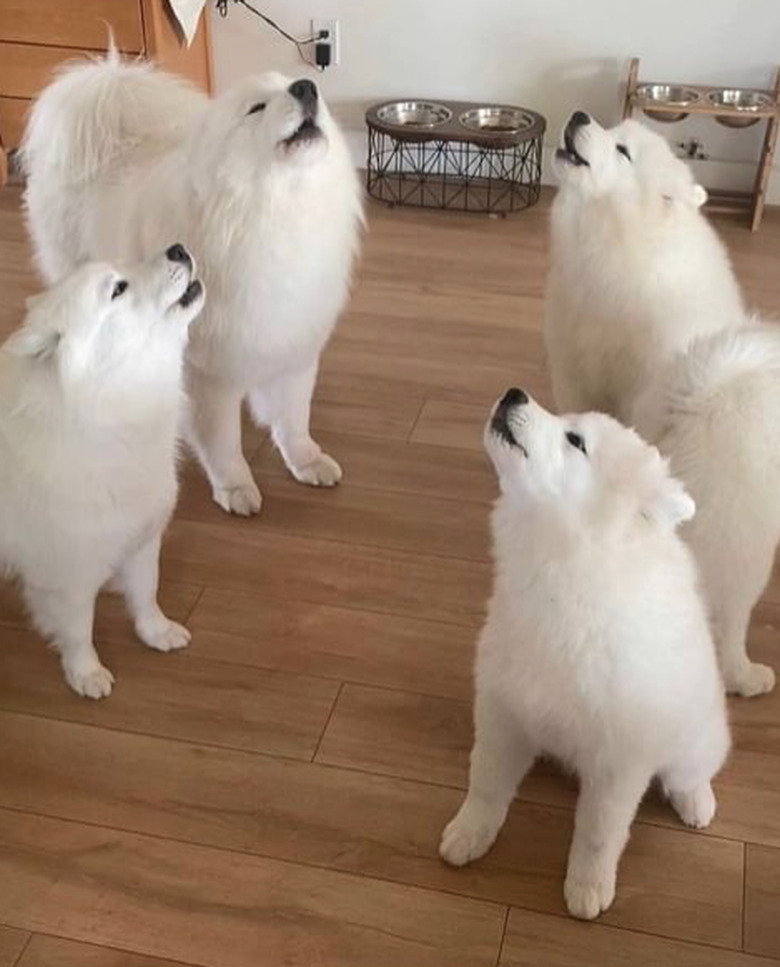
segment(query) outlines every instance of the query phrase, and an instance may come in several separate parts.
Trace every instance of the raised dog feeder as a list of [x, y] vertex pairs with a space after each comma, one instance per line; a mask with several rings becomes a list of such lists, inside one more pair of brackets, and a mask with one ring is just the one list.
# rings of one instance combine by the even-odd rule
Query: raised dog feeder
[[630, 63], [623, 113], [624, 118], [630, 117], [634, 110], [640, 110], [656, 121], [671, 122], [680, 121], [691, 115], [708, 115], [724, 126], [734, 129], [747, 128], [763, 120], [766, 125], [752, 192], [745, 192], [709, 190], [708, 209], [729, 212], [749, 210], [751, 231], [756, 231], [760, 225], [780, 127], [780, 70], [777, 71], [773, 89], [761, 90], [728, 88], [695, 84], [679, 84], [652, 82], [639, 83], [639, 58], [633, 58]]
[[[701, 94], [693, 88], [666, 84], [642, 84], [637, 87], [637, 97], [645, 102], [643, 109], [644, 114], [654, 120], [665, 123], [670, 123], [683, 120], [688, 117], [689, 112], [684, 109], [701, 100]], [[661, 105], [665, 108], [678, 108], [674, 111], [654, 109], [651, 105]]]
[[395, 101], [372, 106], [366, 113], [368, 132], [367, 192], [370, 196], [389, 205], [435, 208], [486, 213], [501, 216], [527, 208], [539, 199], [541, 186], [542, 139], [547, 123], [540, 114], [518, 106], [428, 100], [420, 99]]
[[715, 116], [717, 122], [727, 127], [740, 128], [748, 127], [758, 123], [762, 118], [755, 113], [772, 105], [772, 98], [760, 91], [739, 89], [723, 89], [710, 91], [707, 96], [708, 103], [716, 107], [727, 107], [739, 113], [719, 114]]

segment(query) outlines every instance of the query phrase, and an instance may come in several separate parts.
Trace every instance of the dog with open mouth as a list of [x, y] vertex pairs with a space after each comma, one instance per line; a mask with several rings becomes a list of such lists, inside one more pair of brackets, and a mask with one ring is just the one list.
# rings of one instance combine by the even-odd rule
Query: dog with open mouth
[[689, 167], [673, 154], [666, 140], [635, 120], [626, 120], [608, 130], [585, 112], [576, 110], [564, 126], [553, 164], [560, 184], [551, 213], [551, 266], [547, 286], [545, 336], [556, 406], [566, 412], [599, 410], [631, 424], [635, 403], [656, 372], [695, 338], [744, 323], [745, 315], [741, 295], [724, 247], [700, 210], [707, 193], [696, 183]]
[[501, 491], [492, 515], [494, 586], [475, 661], [475, 732], [467, 797], [441, 837], [440, 856], [459, 867], [483, 856], [496, 841], [520, 782], [538, 756], [553, 756], [579, 777], [581, 786], [564, 890], [569, 912], [590, 920], [611, 906], [615, 894], [617, 870], [636, 809], [650, 782], [656, 777], [684, 824], [707, 827], [716, 809], [711, 780], [723, 763], [730, 744], [723, 691], [693, 559], [675, 529], [694, 514], [694, 503], [656, 450], [610, 416], [594, 413], [558, 417], [542, 408], [520, 388], [512, 388], [497, 403], [485, 429], [485, 446], [497, 473]]
[[47, 280], [54, 281], [83, 260], [93, 258], [141, 258], [178, 236], [195, 253], [211, 297], [187, 352], [187, 385], [192, 404], [185, 432], [210, 481], [214, 500], [226, 511], [246, 516], [259, 512], [262, 499], [241, 447], [241, 413], [244, 402], [256, 422], [270, 427], [272, 437], [294, 479], [313, 486], [333, 486], [342, 478], [341, 466], [311, 438], [310, 409], [321, 354], [346, 303], [362, 220], [362, 193], [346, 143], [314, 80], [271, 73], [249, 76], [212, 100], [170, 75], [138, 63], [125, 63], [113, 52], [103, 61], [69, 67], [43, 92], [33, 109], [21, 156], [28, 176], [26, 196], [28, 219], [39, 265]]
[[58, 650], [67, 683], [79, 694], [96, 700], [110, 694], [115, 678], [100, 661], [93, 642], [94, 606], [99, 590], [109, 584], [123, 593], [139, 639], [158, 652], [186, 647], [191, 634], [164, 614], [157, 603], [159, 549], [177, 497], [176, 453], [178, 428], [182, 410], [184, 357], [191, 324], [204, 305], [205, 291], [190, 253], [179, 243], [139, 265], [88, 262], [29, 302], [24, 323], [0, 349], [0, 573], [18, 578], [33, 622]]

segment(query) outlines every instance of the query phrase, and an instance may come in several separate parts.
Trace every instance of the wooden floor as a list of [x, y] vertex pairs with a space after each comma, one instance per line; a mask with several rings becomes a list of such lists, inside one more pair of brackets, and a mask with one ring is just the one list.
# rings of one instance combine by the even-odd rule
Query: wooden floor
[[[208, 967], [670, 967], [757, 967], [780, 961], [780, 695], [732, 703], [736, 750], [717, 784], [719, 816], [706, 833], [683, 830], [671, 810], [651, 795], [643, 806], [620, 870], [617, 901], [596, 926], [565, 917], [561, 887], [577, 790], [550, 765], [537, 769], [522, 787], [503, 834], [486, 860], [460, 872], [437, 859], [438, 835], [462, 798], [471, 736], [470, 667], [489, 584], [487, 516], [495, 485], [479, 441], [488, 406], [505, 387], [518, 382], [549, 402], [540, 328], [547, 257], [547, 206], [506, 221], [373, 208], [352, 305], [325, 357], [313, 416], [317, 435], [345, 467], [345, 483], [331, 493], [291, 483], [262, 433], [252, 431], [247, 444], [266, 500], [260, 519], [232, 520], [213, 506], [197, 468], [187, 466], [181, 504], [164, 544], [163, 597], [170, 614], [191, 626], [194, 642], [186, 652], [164, 657], [136, 643], [117, 600], [101, 601], [96, 642], [118, 681], [113, 697], [97, 704], [77, 698], [64, 685], [56, 660], [28, 629], [12, 590], [0, 589], [0, 955], [0, 967], [158, 967], [170, 962]], [[770, 212], [756, 237], [733, 223], [724, 227], [742, 282], [757, 308], [780, 310], [780, 213]], [[18, 324], [25, 296], [36, 288], [14, 189], [0, 195], [0, 331]], [[754, 620], [751, 643], [754, 656], [780, 670], [780, 575]]]

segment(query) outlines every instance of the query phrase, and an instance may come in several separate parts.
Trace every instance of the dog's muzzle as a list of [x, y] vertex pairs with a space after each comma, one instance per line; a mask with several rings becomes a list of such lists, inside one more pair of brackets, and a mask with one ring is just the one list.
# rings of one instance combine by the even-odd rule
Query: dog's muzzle
[[518, 448], [527, 456], [527, 452], [524, 446], [517, 441], [511, 428], [509, 420], [511, 413], [519, 407], [529, 404], [529, 397], [522, 389], [514, 387], [508, 390], [497, 404], [492, 417], [490, 425], [491, 432], [502, 439], [505, 443]]
[[319, 107], [319, 95], [316, 85], [308, 79], [301, 79], [292, 83], [288, 89], [289, 94], [297, 100], [301, 107], [303, 117], [299, 126], [293, 133], [283, 141], [285, 146], [290, 146], [300, 143], [316, 140], [322, 136], [322, 132], [317, 123]]
[[185, 291], [178, 301], [178, 304], [183, 308], [187, 308], [202, 295], [203, 289], [202, 283], [197, 279], [190, 282], [190, 283]]
[[311, 118], [316, 115], [318, 103], [318, 93], [316, 85], [311, 81], [307, 79], [301, 79], [292, 83], [288, 89], [289, 93], [300, 102], [305, 117]]
[[590, 167], [589, 163], [576, 149], [576, 134], [579, 129], [589, 124], [591, 119], [584, 111], [575, 111], [564, 128], [563, 137], [563, 147], [556, 150], [556, 158], [577, 167], [582, 166]]

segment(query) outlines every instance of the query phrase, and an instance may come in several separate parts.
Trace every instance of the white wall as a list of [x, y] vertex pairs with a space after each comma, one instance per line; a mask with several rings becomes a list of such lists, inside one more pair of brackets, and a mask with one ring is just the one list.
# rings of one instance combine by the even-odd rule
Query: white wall
[[[640, 79], [769, 87], [780, 58], [780, 0], [511, 0], [253, 0], [254, 4], [296, 36], [309, 36], [311, 17], [340, 19], [341, 63], [317, 76], [326, 98], [348, 132], [358, 164], [365, 164], [364, 111], [370, 103], [394, 97], [422, 96], [511, 102], [538, 110], [548, 118], [547, 146], [554, 147], [562, 123], [574, 107], [585, 109], [606, 123], [618, 119], [629, 58], [641, 56]], [[308, 73], [293, 47], [240, 6], [231, 3], [229, 17], [223, 20], [211, 9], [216, 80], [219, 90], [244, 73], [273, 68], [295, 76]], [[657, 127], [674, 141], [698, 136], [712, 160], [698, 165], [700, 179], [710, 187], [748, 187], [752, 180], [764, 124], [735, 133], [706, 118]], [[769, 199], [780, 205], [780, 180], [776, 167]]]

